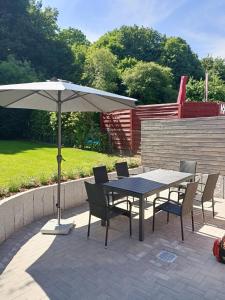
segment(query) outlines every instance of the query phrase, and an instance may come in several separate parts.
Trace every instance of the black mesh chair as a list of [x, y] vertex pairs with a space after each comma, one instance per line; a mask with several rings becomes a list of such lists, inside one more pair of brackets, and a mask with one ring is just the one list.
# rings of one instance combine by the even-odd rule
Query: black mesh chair
[[116, 163], [115, 166], [117, 174], [117, 177], [120, 179], [125, 177], [129, 177], [130, 176], [127, 162], [118, 162], [120, 163]]
[[[95, 167], [94, 166], [93, 171], [95, 182], [97, 184], [102, 185], [104, 183], [109, 182], [108, 174], [107, 171], [106, 166], [98, 166], [100, 167]], [[108, 193], [107, 194], [108, 200], [112, 200], [113, 203], [116, 200], [118, 200], [126, 196], [124, 193], [110, 192]]]
[[210, 174], [208, 175], [206, 183], [199, 183], [204, 186], [204, 189], [202, 193], [200, 194], [196, 194], [195, 199], [196, 201], [200, 201], [202, 206], [202, 210], [203, 220], [205, 222], [204, 206], [204, 202], [211, 201], [212, 201], [212, 205], [213, 219], [215, 215], [214, 206], [214, 193], [216, 186], [218, 180], [219, 174], [215, 173], [217, 174]]
[[98, 166], [100, 167], [95, 167], [93, 168], [93, 172], [95, 180], [96, 185], [97, 184], [100, 184], [108, 182], [109, 180], [107, 172], [106, 166]]
[[[171, 196], [172, 193], [179, 193], [179, 191], [171, 191], [169, 194], [169, 198], [159, 197], [155, 198], [154, 202], [153, 203], [153, 218], [152, 229], [154, 233], [155, 219], [155, 214], [160, 211], [164, 211], [167, 212], [167, 224], [169, 221], [169, 214], [171, 213], [180, 216], [181, 226], [181, 231], [182, 241], [184, 240], [183, 225], [183, 216], [187, 214], [191, 213], [192, 223], [192, 231], [194, 231], [194, 227], [193, 208], [193, 201], [197, 190], [198, 184], [198, 182], [187, 183], [187, 187], [183, 198], [183, 202], [181, 203], [171, 200], [170, 196]], [[160, 204], [156, 206], [157, 202]]]
[[[130, 201], [126, 200], [120, 201], [115, 204], [111, 205], [110, 205], [108, 200], [105, 196], [104, 191], [101, 186], [97, 184], [93, 184], [86, 182], [85, 183], [86, 191], [88, 196], [89, 208], [89, 217], [87, 237], [88, 239], [90, 235], [90, 231], [91, 217], [92, 215], [104, 221], [106, 225], [105, 246], [107, 248], [108, 236], [109, 220], [114, 217], [121, 215], [127, 216], [129, 219], [129, 223], [130, 237], [132, 234], [132, 213], [131, 215], [132, 204]], [[123, 203], [127, 203], [129, 206], [129, 210], [126, 210], [117, 206], [117, 205]]]

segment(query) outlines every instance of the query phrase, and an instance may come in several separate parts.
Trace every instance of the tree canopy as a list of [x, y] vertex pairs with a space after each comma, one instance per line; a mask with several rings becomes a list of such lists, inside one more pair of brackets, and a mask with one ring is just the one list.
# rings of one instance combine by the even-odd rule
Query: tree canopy
[[[128, 95], [139, 99], [142, 104], [171, 102], [175, 97], [175, 92], [172, 87], [172, 73], [170, 68], [161, 66], [153, 62], [138, 62], [134, 67], [129, 69], [123, 73], [123, 77], [124, 83], [127, 87]], [[151, 100], [151, 102], [148, 101]]]
[[179, 84], [180, 78], [183, 75], [191, 76], [195, 78], [195, 79], [199, 79], [204, 76], [203, 68], [200, 62], [197, 57], [197, 55], [193, 53], [190, 47], [186, 42], [186, 41], [180, 38], [175, 37], [171, 37], [166, 39], [163, 49], [161, 57], [161, 62], [162, 64], [171, 68], [174, 75], [174, 78], [177, 85]]
[[101, 37], [99, 39], [95, 44], [98, 47], [102, 47], [107, 48], [120, 59], [127, 57], [132, 57], [138, 60], [149, 61], [158, 61], [160, 57], [162, 50], [162, 43], [165, 37], [155, 30], [151, 28], [139, 27], [136, 25], [132, 26], [123, 26], [120, 28], [107, 33]]

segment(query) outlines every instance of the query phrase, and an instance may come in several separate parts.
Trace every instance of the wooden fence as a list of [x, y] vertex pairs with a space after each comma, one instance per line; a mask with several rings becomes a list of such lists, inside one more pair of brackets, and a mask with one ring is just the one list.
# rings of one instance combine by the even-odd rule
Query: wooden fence
[[198, 164], [198, 171], [202, 173], [216, 172], [220, 171], [221, 175], [225, 175], [225, 117], [211, 117], [209, 118], [179, 119], [177, 120], [146, 120], [142, 121], [141, 141], [142, 145], [142, 161], [144, 166], [164, 167], [177, 169], [179, 161], [183, 159], [197, 160]]
[[188, 118], [211, 117], [225, 114], [225, 106], [221, 110], [221, 105], [217, 103], [195, 102], [186, 102], [182, 104], [174, 103], [151, 105], [141, 105], [132, 110], [116, 111], [114, 112], [101, 114], [101, 130], [108, 133], [114, 149], [121, 151], [121, 152], [140, 153], [141, 131], [141, 120], [152, 119], [150, 120], [161, 119], [177, 119]]
[[215, 172], [220, 172], [222, 179], [220, 186], [220, 194], [223, 198], [225, 186], [224, 182], [225, 168], [225, 117], [211, 117], [209, 118], [179, 119], [173, 120], [142, 120], [141, 141], [141, 145], [142, 163], [144, 167], [155, 168], [162, 168], [179, 170], [179, 160], [196, 160], [198, 164], [197, 169], [197, 173], [207, 174]]

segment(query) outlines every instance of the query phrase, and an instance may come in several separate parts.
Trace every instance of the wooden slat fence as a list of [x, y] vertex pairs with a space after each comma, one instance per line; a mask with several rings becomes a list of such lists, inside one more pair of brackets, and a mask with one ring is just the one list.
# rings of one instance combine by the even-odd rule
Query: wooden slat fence
[[199, 173], [207, 174], [215, 172], [219, 172], [223, 177], [225, 174], [225, 117], [212, 117], [208, 118], [181, 119], [173, 120], [142, 120], [141, 141], [141, 147], [142, 163], [144, 167], [157, 168], [163, 168], [179, 170], [179, 160], [196, 160], [198, 164], [197, 171]]

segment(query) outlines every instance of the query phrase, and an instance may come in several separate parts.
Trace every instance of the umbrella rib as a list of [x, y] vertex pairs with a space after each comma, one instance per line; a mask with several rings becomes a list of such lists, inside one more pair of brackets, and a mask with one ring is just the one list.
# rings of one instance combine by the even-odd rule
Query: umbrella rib
[[20, 101], [21, 100], [22, 100], [38, 92], [35, 91], [27, 95], [13, 101], [5, 106], [3, 107], [7, 107], [6, 108], [13, 104], [14, 104]]
[[68, 97], [63, 100], [62, 99], [62, 103], [75, 99], [84, 95], [87, 95], [88, 93], [83, 94], [83, 95], [73, 92], [74, 94]]
[[37, 91], [37, 94], [42, 96], [50, 100], [55, 102], [56, 104], [57, 102], [58, 101], [45, 91], [42, 92], [46, 92], [46, 93], [48, 96], [45, 95], [40, 92]]
[[103, 112], [103, 110], [94, 104], [92, 103], [88, 100], [82, 96], [79, 96], [86, 101], [86, 102], [94, 107], [99, 111]]
[[122, 102], [118, 100], [115, 100], [106, 96], [98, 95], [99, 96], [103, 98], [105, 98], [114, 102], [118, 102], [116, 103], [120, 102], [118, 103], [122, 104], [126, 106], [129, 106], [134, 109], [135, 107], [131, 105], [127, 104], [125, 104]]

